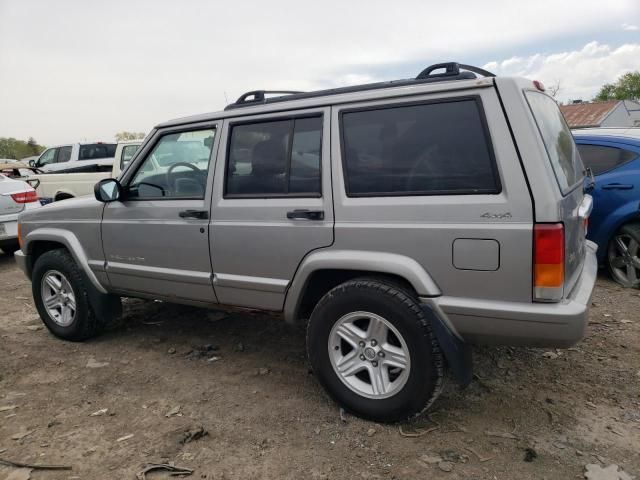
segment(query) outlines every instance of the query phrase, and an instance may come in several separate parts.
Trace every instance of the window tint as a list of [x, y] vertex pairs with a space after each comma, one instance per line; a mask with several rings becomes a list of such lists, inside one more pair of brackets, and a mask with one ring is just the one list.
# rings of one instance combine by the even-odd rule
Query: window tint
[[60, 147], [58, 152], [57, 163], [67, 162], [70, 160], [72, 151], [72, 147], [70, 146], [66, 146], [64, 147]]
[[114, 157], [117, 144], [109, 144], [98, 143], [92, 144], [80, 145], [79, 156], [79, 160], [93, 160]]
[[120, 162], [120, 166], [121, 170], [129, 163], [138, 149], [140, 145], [125, 145], [122, 150]]
[[562, 194], [567, 194], [577, 182], [583, 178], [583, 167], [570, 130], [559, 108], [553, 99], [539, 92], [527, 91], [526, 96], [544, 143]]
[[348, 195], [353, 196], [478, 193], [497, 193], [500, 189], [478, 102], [472, 99], [359, 111], [344, 113], [342, 117], [343, 155]]
[[42, 166], [54, 163], [56, 159], [56, 155], [57, 149], [53, 148], [44, 152], [41, 156], [38, 161], [38, 166]]
[[578, 149], [583, 163], [586, 167], [591, 168], [594, 175], [598, 175], [619, 166], [632, 160], [638, 156], [635, 152], [614, 147], [595, 145], [578, 144]]
[[157, 144], [141, 165], [128, 187], [128, 198], [193, 198], [200, 199], [204, 197], [212, 147], [214, 138], [215, 130], [207, 129], [168, 134], [161, 137]]
[[289, 194], [319, 196], [321, 191], [320, 170], [322, 117], [313, 117], [245, 124], [233, 126], [231, 130], [226, 181], [225, 196], [280, 196]]

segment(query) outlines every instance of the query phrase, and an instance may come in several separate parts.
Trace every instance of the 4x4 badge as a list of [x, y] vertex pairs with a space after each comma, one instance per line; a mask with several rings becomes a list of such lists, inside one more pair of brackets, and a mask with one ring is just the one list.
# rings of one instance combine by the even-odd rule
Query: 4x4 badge
[[510, 212], [493, 214], [488, 212], [487, 212], [483, 214], [482, 213], [481, 218], [494, 219], [508, 219], [512, 218], [512, 214]]

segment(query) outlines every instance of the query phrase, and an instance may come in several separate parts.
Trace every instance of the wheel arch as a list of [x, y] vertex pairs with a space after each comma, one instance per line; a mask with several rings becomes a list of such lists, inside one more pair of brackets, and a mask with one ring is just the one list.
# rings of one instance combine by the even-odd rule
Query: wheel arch
[[64, 190], [60, 190], [59, 192], [58, 190], [54, 196], [54, 201], [58, 201], [71, 198], [75, 198], [75, 196], [72, 192]]
[[441, 295], [441, 291], [433, 279], [417, 261], [403, 255], [381, 252], [350, 250], [321, 250], [312, 253], [303, 260], [287, 290], [284, 306], [284, 318], [289, 323], [295, 323], [302, 318], [307, 318], [317, 301], [335, 286], [354, 278], [365, 276], [373, 276], [385, 278], [414, 292], [419, 297], [433, 297]]
[[101, 285], [94, 273], [89, 266], [88, 259], [85, 252], [76, 236], [70, 231], [53, 228], [42, 228], [31, 231], [27, 234], [24, 240], [24, 251], [29, 257], [28, 272], [30, 276], [37, 258], [44, 253], [53, 249], [64, 248], [70, 253], [74, 260], [86, 276], [89, 281], [98, 292], [105, 294], [107, 293], [106, 289]]

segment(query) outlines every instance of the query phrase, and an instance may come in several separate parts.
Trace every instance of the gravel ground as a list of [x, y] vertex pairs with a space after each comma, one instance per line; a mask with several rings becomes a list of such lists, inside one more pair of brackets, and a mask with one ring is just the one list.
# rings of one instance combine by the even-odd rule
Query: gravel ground
[[[72, 465], [72, 471], [32, 471], [32, 479], [132, 479], [146, 464], [171, 462], [195, 470], [190, 478], [205, 479], [379, 479], [560, 479], [583, 478], [586, 464], [618, 465], [630, 474], [640, 475], [640, 292], [619, 287], [603, 275], [598, 281], [587, 338], [574, 348], [560, 350], [496, 347], [475, 348], [475, 381], [463, 391], [451, 381], [428, 415], [404, 425], [378, 425], [341, 413], [313, 378], [306, 360], [304, 327], [290, 327], [276, 317], [252, 312], [224, 313], [138, 300], [126, 300], [123, 320], [100, 337], [82, 344], [59, 341], [43, 328], [31, 299], [30, 285], [9, 256], [0, 256], [0, 458], [18, 462]], [[0, 466], [0, 478], [18, 478], [15, 469]], [[170, 478], [154, 472], [148, 478]]]

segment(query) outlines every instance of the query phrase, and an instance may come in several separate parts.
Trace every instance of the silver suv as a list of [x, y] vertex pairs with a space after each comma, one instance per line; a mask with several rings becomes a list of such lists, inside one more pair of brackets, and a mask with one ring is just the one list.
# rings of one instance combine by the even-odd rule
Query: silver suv
[[583, 168], [571, 134], [557, 106], [539, 81], [498, 77], [475, 67], [451, 63], [431, 66], [412, 79], [307, 93], [254, 91], [243, 95], [223, 111], [169, 121], [155, 127], [120, 178], [98, 182], [94, 196], [56, 203], [20, 216], [21, 250], [16, 256], [20, 266], [32, 280], [34, 301], [47, 328], [60, 339], [82, 340], [95, 334], [120, 313], [120, 297], [140, 297], [201, 306], [227, 305], [282, 312], [286, 322], [308, 321], [308, 357], [318, 379], [341, 405], [361, 416], [382, 421], [401, 420], [425, 410], [440, 393], [446, 366], [463, 385], [471, 380], [470, 342], [566, 347], [583, 338], [596, 272], [595, 246], [584, 238], [592, 199], [583, 193]]

